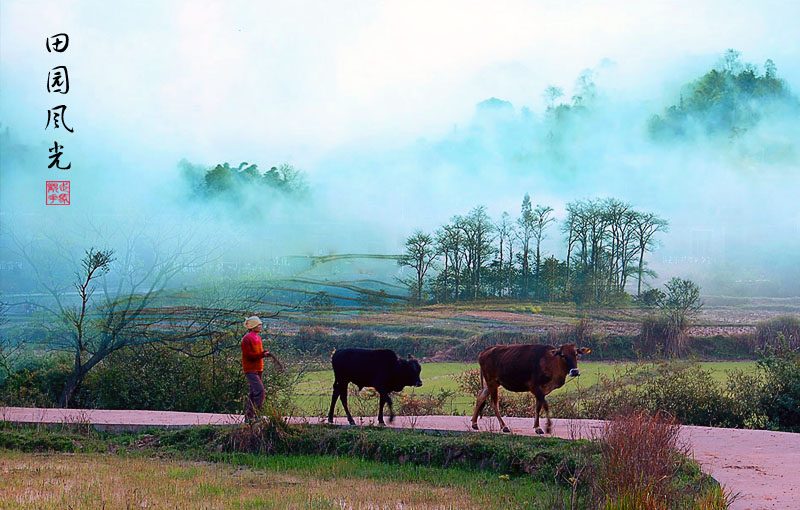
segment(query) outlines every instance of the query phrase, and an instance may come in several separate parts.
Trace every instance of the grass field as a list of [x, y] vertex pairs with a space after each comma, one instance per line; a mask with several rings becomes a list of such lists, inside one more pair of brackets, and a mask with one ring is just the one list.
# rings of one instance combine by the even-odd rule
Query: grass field
[[0, 449], [0, 472], [3, 478], [3, 490], [0, 496], [0, 509], [133, 508], [335, 509], [350, 508], [427, 508], [431, 509], [474, 508], [491, 505], [503, 508], [523, 508], [544, 497], [553, 488], [524, 477], [499, 477], [493, 473], [404, 465], [400, 466], [346, 457], [289, 455], [259, 456], [244, 454], [228, 454], [221, 463], [98, 454], [33, 454]]
[[[424, 384], [421, 388], [406, 388], [405, 392], [413, 394], [437, 394], [442, 391], [453, 391], [455, 395], [450, 412], [457, 415], [471, 414], [474, 404], [474, 398], [462, 392], [453, 376], [468, 370], [478, 368], [478, 364], [448, 363], [423, 363], [421, 376]], [[295, 403], [308, 415], [317, 416], [327, 413], [332, 391], [333, 377], [332, 369], [308, 372], [296, 389]], [[622, 372], [633, 363], [614, 363], [580, 362], [581, 377], [570, 378], [564, 386], [554, 391], [553, 395], [576, 389], [580, 386], [586, 388], [597, 383], [601, 375], [609, 377]], [[755, 368], [755, 361], [743, 361], [741, 362], [703, 362], [699, 363], [703, 369], [711, 372], [715, 380], [722, 382], [727, 379], [727, 374], [733, 370], [750, 371]], [[377, 410], [372, 402], [367, 409], [362, 409], [357, 399], [350, 399], [350, 411], [356, 416], [360, 410], [367, 415], [377, 414]], [[337, 404], [337, 415], [343, 415], [341, 404]]]

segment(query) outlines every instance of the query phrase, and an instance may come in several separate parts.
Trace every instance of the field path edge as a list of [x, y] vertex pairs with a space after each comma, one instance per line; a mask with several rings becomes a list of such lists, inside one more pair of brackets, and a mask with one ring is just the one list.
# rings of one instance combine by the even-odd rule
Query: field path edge
[[[682, 438], [690, 445], [696, 461], [712, 476], [727, 488], [739, 495], [730, 510], [783, 510], [800, 508], [800, 434], [782, 432], [690, 426], [683, 426], [681, 430]], [[234, 425], [242, 423], [242, 415], [160, 411], [59, 409], [0, 407], [0, 422], [35, 424], [62, 424], [89, 425], [102, 430], [118, 431], [127, 430], [141, 430], [152, 427], [182, 428], [203, 425]], [[403, 416], [396, 419], [389, 427], [449, 431], [471, 433], [469, 416], [430, 416], [408, 417]], [[570, 439], [597, 437], [604, 422], [596, 420], [573, 420], [555, 419], [553, 436]], [[532, 418], [505, 418], [513, 434], [534, 435]], [[485, 417], [479, 423], [481, 431], [500, 433], [496, 419]], [[375, 417], [356, 418], [357, 425], [375, 425]], [[292, 422], [321, 423], [321, 418], [293, 418]], [[343, 418], [336, 418], [336, 424], [347, 424]]]

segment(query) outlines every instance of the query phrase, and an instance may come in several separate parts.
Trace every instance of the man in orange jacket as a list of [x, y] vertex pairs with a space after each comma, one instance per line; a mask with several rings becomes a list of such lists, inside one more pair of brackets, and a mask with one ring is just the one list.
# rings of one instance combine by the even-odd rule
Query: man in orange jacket
[[245, 326], [249, 331], [243, 338], [241, 343], [242, 355], [242, 365], [245, 376], [249, 383], [250, 389], [248, 396], [245, 414], [245, 418], [248, 422], [254, 420], [256, 416], [255, 407], [260, 408], [263, 404], [265, 396], [265, 391], [262, 379], [263, 369], [263, 358], [272, 356], [269, 351], [263, 349], [262, 340], [259, 335], [262, 330], [262, 322], [258, 316], [252, 316], [245, 320]]

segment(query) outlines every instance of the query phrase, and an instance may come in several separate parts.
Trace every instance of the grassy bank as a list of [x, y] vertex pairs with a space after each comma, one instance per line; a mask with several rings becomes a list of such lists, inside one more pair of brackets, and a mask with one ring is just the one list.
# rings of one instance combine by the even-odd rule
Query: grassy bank
[[[167, 508], [376, 508], [403, 506], [415, 508], [473, 508], [490, 505], [506, 508], [568, 508], [572, 499], [581, 508], [598, 507], [597, 490], [605, 483], [596, 477], [606, 451], [602, 442], [573, 441], [488, 434], [433, 434], [404, 430], [272, 425], [266, 424], [228, 428], [201, 427], [184, 430], [115, 435], [93, 432], [85, 434], [0, 424], [0, 469], [4, 474], [4, 491], [0, 508]], [[678, 497], [675, 508], [697, 509], [696, 501], [717, 486], [694, 462], [678, 454], [667, 483]]]

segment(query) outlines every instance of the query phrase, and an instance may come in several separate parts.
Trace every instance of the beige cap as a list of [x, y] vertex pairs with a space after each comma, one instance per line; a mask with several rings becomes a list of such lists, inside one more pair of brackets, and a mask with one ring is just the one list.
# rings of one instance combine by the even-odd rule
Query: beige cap
[[260, 318], [256, 316], [251, 316], [245, 320], [244, 324], [247, 329], [252, 329], [262, 324], [262, 322]]

